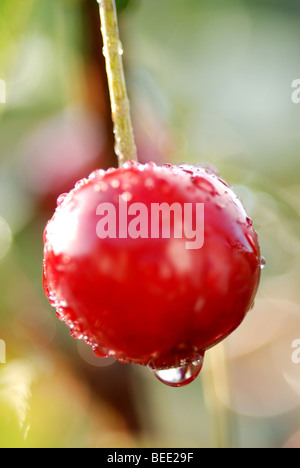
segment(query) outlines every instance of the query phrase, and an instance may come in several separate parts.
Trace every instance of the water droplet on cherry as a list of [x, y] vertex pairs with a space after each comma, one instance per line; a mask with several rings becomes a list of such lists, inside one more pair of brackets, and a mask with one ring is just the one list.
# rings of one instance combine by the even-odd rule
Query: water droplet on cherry
[[111, 186], [114, 188], [118, 188], [120, 185], [120, 184], [119, 180], [115, 179], [114, 178], [111, 182]]
[[98, 192], [102, 191], [103, 192], [107, 191], [108, 187], [108, 184], [106, 182], [102, 181], [98, 182], [94, 187], [94, 190]]
[[126, 161], [122, 164], [122, 168], [125, 169], [130, 169], [134, 167], [137, 167], [137, 162], [133, 160], [129, 160], [131, 161]]
[[75, 188], [75, 189], [79, 189], [84, 186], [87, 185], [88, 181], [88, 180], [89, 179], [85, 178], [81, 180], [80, 179], [77, 183], [76, 181]]
[[261, 257], [260, 262], [260, 268], [263, 269], [264, 269], [266, 265], [266, 261], [264, 257]]
[[151, 178], [147, 178], [149, 179], [146, 179], [145, 183], [145, 187], [149, 189], [151, 189], [155, 187], [155, 181]]
[[179, 168], [180, 169], [187, 173], [187, 174], [194, 175], [195, 171], [194, 167], [192, 167], [188, 165], [182, 164], [184, 165], [180, 165]]
[[123, 192], [122, 196], [121, 194], [121, 199], [126, 202], [130, 202], [132, 198], [132, 194], [129, 192]]
[[250, 233], [246, 233], [246, 237], [250, 245], [254, 252], [256, 249], [255, 242], [251, 234]]
[[204, 191], [212, 195], [216, 195], [217, 192], [216, 192], [215, 188], [212, 183], [211, 183], [203, 177], [199, 176], [195, 176], [191, 178], [195, 186]]
[[204, 169], [207, 174], [211, 174], [216, 176], [219, 177], [220, 177], [220, 174], [217, 168], [213, 165], [209, 163], [203, 163], [195, 166], [197, 167], [195, 168], [201, 169], [199, 170]]
[[219, 182], [221, 182], [225, 187], [230, 188], [229, 184], [223, 179], [220, 177], [218, 177]]
[[96, 345], [94, 345], [92, 346], [93, 352], [97, 357], [102, 358], [102, 359], [107, 358], [107, 354], [100, 350], [100, 348]]
[[156, 369], [154, 365], [150, 363], [149, 367], [152, 372], [158, 380], [168, 386], [175, 387], [181, 387], [189, 384], [195, 380], [199, 374], [203, 366], [204, 353], [196, 360], [191, 362], [187, 361], [185, 362], [183, 361], [180, 366], [176, 367], [166, 368], [160, 369]]
[[60, 195], [57, 199], [57, 206], [60, 206], [63, 202], [67, 195], [67, 193], [64, 193]]

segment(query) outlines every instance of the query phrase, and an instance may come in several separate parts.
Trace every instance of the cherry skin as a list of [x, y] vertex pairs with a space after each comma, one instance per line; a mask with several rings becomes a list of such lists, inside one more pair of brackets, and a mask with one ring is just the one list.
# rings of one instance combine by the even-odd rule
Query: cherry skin
[[[210, 169], [185, 165], [157, 167], [154, 163], [144, 164], [124, 163], [121, 168], [95, 171], [90, 177], [79, 182], [71, 192], [60, 196], [55, 214], [46, 227], [44, 235], [44, 289], [59, 318], [69, 326], [72, 335], [89, 343], [99, 357], [112, 356], [121, 361], [134, 363], [160, 370], [193, 366], [200, 370], [205, 351], [225, 338], [238, 327], [252, 306], [260, 280], [261, 260], [257, 234], [240, 201], [226, 182]], [[187, 241], [192, 240], [184, 232], [182, 236], [163, 236], [161, 230], [158, 237], [144, 236], [133, 238], [120, 233], [121, 221], [117, 220], [115, 236], [99, 237], [99, 207], [106, 203], [118, 209], [122, 199], [129, 206], [134, 203], [141, 203], [151, 211], [152, 204], [174, 203], [193, 206], [194, 224], [198, 215], [195, 208], [199, 203], [204, 205], [204, 216], [201, 220], [204, 234], [203, 243], [196, 248], [187, 248]], [[126, 222], [127, 229], [133, 217], [129, 215]]]

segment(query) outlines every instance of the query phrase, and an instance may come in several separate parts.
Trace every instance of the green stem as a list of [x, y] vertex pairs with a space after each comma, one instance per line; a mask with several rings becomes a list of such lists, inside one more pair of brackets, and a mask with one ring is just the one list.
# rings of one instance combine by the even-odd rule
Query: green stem
[[130, 106], [126, 88], [125, 78], [122, 57], [123, 52], [119, 36], [119, 32], [115, 0], [98, 0], [100, 10], [101, 28], [104, 46], [103, 51], [106, 62], [106, 67], [110, 96], [115, 138], [115, 149], [119, 162], [120, 167], [124, 162], [132, 160], [138, 160], [130, 114]]

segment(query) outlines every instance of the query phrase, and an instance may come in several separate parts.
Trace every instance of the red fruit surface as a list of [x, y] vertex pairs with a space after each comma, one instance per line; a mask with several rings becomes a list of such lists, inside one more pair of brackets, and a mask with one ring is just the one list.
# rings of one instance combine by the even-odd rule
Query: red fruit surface
[[[117, 359], [162, 369], [179, 366], [184, 362], [193, 362], [202, 357], [206, 349], [221, 341], [238, 327], [253, 304], [260, 278], [261, 260], [257, 234], [241, 203], [230, 187], [215, 173], [208, 169], [184, 165], [179, 167], [168, 165], [161, 167], [151, 164], [126, 163], [122, 168], [105, 171], [95, 171], [89, 178], [79, 182], [73, 190], [59, 199], [57, 210], [45, 229], [44, 240], [44, 289], [52, 305], [56, 308], [58, 317], [68, 325], [73, 336], [87, 341], [99, 356], [113, 356]], [[97, 208], [101, 203], [112, 203], [117, 210], [120, 196], [127, 200], [128, 204], [142, 203], [150, 209], [152, 203], [181, 203], [204, 204], [204, 245], [197, 249], [186, 249], [186, 237], [178, 238], [112, 238], [100, 239], [97, 234], [98, 215]]]

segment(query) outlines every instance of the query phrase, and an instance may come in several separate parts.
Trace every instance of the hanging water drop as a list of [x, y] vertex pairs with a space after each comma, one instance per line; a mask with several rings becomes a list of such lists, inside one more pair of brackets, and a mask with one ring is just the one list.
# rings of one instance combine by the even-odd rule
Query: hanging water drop
[[166, 368], [160, 369], [156, 369], [154, 365], [150, 364], [149, 367], [157, 379], [163, 383], [168, 386], [175, 387], [181, 387], [189, 384], [195, 380], [198, 376], [203, 366], [204, 353], [196, 360], [191, 362], [187, 361], [182, 363], [180, 366], [176, 367]]

